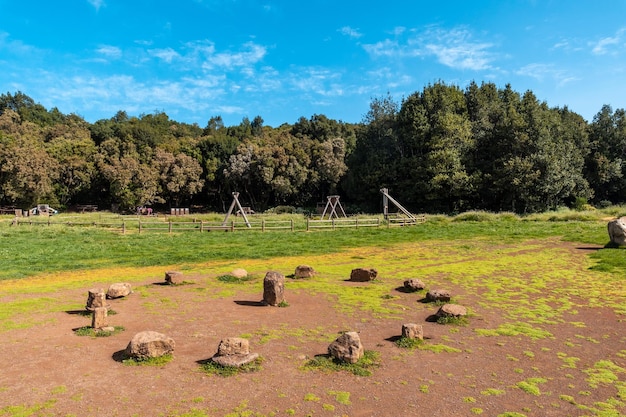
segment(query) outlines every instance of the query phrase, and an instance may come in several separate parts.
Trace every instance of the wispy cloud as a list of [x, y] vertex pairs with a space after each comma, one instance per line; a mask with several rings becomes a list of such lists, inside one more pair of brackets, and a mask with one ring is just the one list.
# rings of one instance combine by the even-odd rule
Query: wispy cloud
[[106, 57], [106, 58], [117, 59], [122, 57], [122, 51], [119, 47], [108, 45], [103, 45], [96, 49], [97, 53]]
[[250, 42], [248, 42], [242, 46], [244, 50], [236, 52], [227, 52], [212, 54], [209, 56], [205, 66], [209, 68], [214, 66], [223, 67], [229, 69], [236, 67], [243, 67], [255, 64], [263, 59], [267, 52], [266, 47]]
[[174, 59], [180, 58], [180, 54], [171, 48], [166, 48], [164, 49], [156, 49], [148, 50], [148, 53], [152, 56], [156, 57], [170, 64]]
[[96, 11], [99, 11], [100, 8], [106, 5], [105, 1], [103, 0], [87, 0], [88, 3], [96, 9]]
[[542, 82], [548, 79], [557, 83], [558, 86], [561, 87], [571, 82], [579, 80], [579, 78], [568, 73], [567, 71], [556, 68], [553, 64], [532, 63], [524, 66], [515, 72], [517, 75], [530, 77]]
[[[475, 40], [473, 34], [465, 28], [457, 28], [449, 30], [434, 27], [416, 34], [405, 41], [387, 39], [374, 44], [363, 45], [364, 49], [373, 57], [394, 57], [398, 58], [434, 56], [440, 64], [453, 68], [463, 70], [483, 70], [492, 68], [492, 63], [495, 59], [495, 54], [489, 51], [494, 47], [494, 43]], [[394, 33], [400, 35], [405, 32], [405, 28], [396, 28]]]
[[605, 37], [594, 43], [592, 43], [592, 53], [596, 55], [603, 55], [613, 53], [617, 53], [621, 49], [626, 49], [626, 28], [621, 28], [616, 32], [614, 36]]
[[363, 36], [363, 35], [358, 29], [352, 28], [349, 26], [345, 26], [339, 29], [338, 28], [338, 32], [342, 34], [351, 38], [357, 39]]

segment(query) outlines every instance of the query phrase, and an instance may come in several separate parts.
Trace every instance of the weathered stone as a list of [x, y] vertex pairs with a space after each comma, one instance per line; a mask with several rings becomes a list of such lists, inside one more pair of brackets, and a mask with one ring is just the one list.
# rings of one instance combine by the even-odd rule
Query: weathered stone
[[351, 271], [350, 281], [363, 282], [367, 282], [373, 280], [377, 277], [377, 270], [372, 268], [356, 268]]
[[402, 324], [402, 337], [412, 339], [418, 339], [423, 340], [423, 327], [424, 326], [412, 323]]
[[246, 278], [248, 276], [248, 272], [245, 269], [241, 268], [235, 268], [231, 273], [232, 276], [238, 279]]
[[113, 326], [106, 326], [99, 329], [95, 329], [102, 332], [113, 332], [115, 331], [115, 327]]
[[447, 290], [439, 289], [435, 289], [433, 290], [429, 290], [426, 295], [426, 300], [430, 302], [438, 302], [436, 301], [446, 302], [450, 301], [451, 297], [449, 291]]
[[183, 275], [181, 272], [175, 271], [169, 271], [165, 273], [165, 282], [171, 285], [175, 285], [182, 284], [183, 282]]
[[277, 306], [285, 301], [284, 294], [284, 285], [285, 277], [281, 273], [274, 271], [270, 271], [266, 273], [263, 285], [264, 285], [263, 300], [264, 303], [271, 306]]
[[106, 296], [107, 298], [112, 299], [118, 298], [125, 297], [132, 293], [132, 287], [130, 283], [115, 283], [110, 285], [107, 291]]
[[350, 363], [355, 363], [364, 355], [364, 349], [357, 332], [347, 332], [343, 334], [328, 346], [328, 354], [332, 357], [338, 360]]
[[136, 334], [130, 341], [125, 351], [126, 355], [133, 358], [142, 360], [143, 359], [158, 357], [171, 353], [174, 349], [175, 343], [173, 339], [163, 334], [153, 331], [144, 331]]
[[251, 353], [247, 354], [230, 355], [220, 356], [215, 356], [211, 358], [212, 361], [222, 366], [240, 367], [244, 365], [252, 362], [259, 357], [258, 353]]
[[626, 246], [626, 217], [620, 217], [620, 218], [610, 221], [607, 226], [608, 230], [608, 234], [611, 242], [619, 246]]
[[410, 280], [405, 280], [403, 284], [405, 290], [408, 291], [413, 292], [417, 291], [422, 290], [425, 288], [425, 284], [419, 279], [408, 279]]
[[105, 307], [109, 308], [106, 302], [106, 295], [103, 289], [99, 288], [93, 288], [88, 291], [88, 297], [86, 305], [86, 309], [89, 311], [93, 311], [96, 307]]
[[315, 271], [313, 267], [306, 265], [300, 265], [295, 268], [294, 278], [298, 279], [309, 278], [313, 277], [315, 273]]
[[250, 353], [249, 348], [249, 342], [247, 339], [235, 337], [232, 337], [221, 340], [218, 349], [216, 356], [239, 355], [246, 355]]
[[467, 309], [461, 305], [453, 304], [445, 304], [440, 307], [436, 314], [437, 317], [462, 317], [467, 315]]
[[94, 329], [101, 329], [108, 326], [107, 318], [108, 312], [107, 307], [97, 307], [93, 309], [92, 318], [92, 323], [91, 327]]

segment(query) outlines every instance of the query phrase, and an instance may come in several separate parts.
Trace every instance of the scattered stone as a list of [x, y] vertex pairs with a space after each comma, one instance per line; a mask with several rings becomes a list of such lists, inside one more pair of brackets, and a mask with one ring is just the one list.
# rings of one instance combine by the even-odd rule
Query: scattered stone
[[86, 305], [86, 310], [91, 311], [98, 307], [102, 307], [111, 308], [106, 302], [106, 295], [103, 289], [99, 288], [93, 288], [88, 291], [88, 297]]
[[132, 287], [130, 283], [115, 283], [110, 285], [108, 289], [106, 294], [106, 298], [111, 299], [120, 298], [125, 297], [132, 293]]
[[467, 315], [467, 309], [461, 305], [453, 304], [445, 304], [440, 307], [436, 314], [437, 317], [456, 317], [454, 318], [462, 317]]
[[235, 337], [227, 338], [222, 340], [219, 345], [218, 348], [217, 356], [238, 355], [246, 355], [250, 353], [249, 347], [249, 343], [248, 339]]
[[412, 339], [416, 339], [423, 340], [423, 327], [424, 326], [412, 323], [402, 324], [402, 337]]
[[404, 289], [411, 292], [422, 290], [425, 288], [425, 284], [419, 279], [410, 279], [404, 281]]
[[165, 282], [171, 285], [175, 285], [182, 284], [183, 282], [183, 275], [181, 272], [175, 271], [169, 271], [165, 273]]
[[274, 271], [270, 271], [266, 273], [263, 285], [264, 285], [263, 300], [264, 303], [271, 306], [277, 306], [285, 301], [284, 294], [284, 285], [285, 277], [281, 273]]
[[356, 363], [364, 354], [364, 349], [357, 332], [346, 332], [339, 337], [332, 343], [328, 347], [328, 354], [332, 357], [338, 360], [350, 363]]
[[315, 273], [315, 271], [313, 267], [306, 265], [300, 265], [295, 268], [294, 278], [298, 279], [309, 278], [313, 277]]
[[450, 301], [451, 298], [450, 293], [448, 290], [439, 289], [435, 289], [427, 292], [426, 296], [426, 300], [430, 302], [436, 302], [440, 301], [442, 302], [446, 302]]
[[144, 331], [136, 334], [130, 341], [125, 351], [127, 356], [140, 360], [158, 357], [174, 352], [175, 343], [173, 339], [163, 334], [153, 331]]
[[378, 273], [376, 269], [370, 268], [356, 268], [351, 271], [350, 281], [361, 282], [367, 282], [375, 279]]
[[93, 309], [92, 318], [92, 323], [91, 327], [94, 329], [101, 329], [108, 326], [107, 319], [108, 311], [106, 307], [97, 307]]
[[242, 338], [233, 337], [224, 339], [221, 341], [218, 347], [218, 352], [210, 359], [214, 362], [222, 366], [229, 366], [240, 367], [254, 361], [259, 357], [258, 353], [250, 353], [249, 348], [249, 340]]
[[113, 326], [106, 326], [99, 329], [95, 329], [98, 331], [105, 332], [113, 332], [115, 331], [115, 327]]
[[626, 217], [621, 217], [611, 221], [607, 224], [609, 237], [611, 242], [619, 246], [626, 246]]
[[238, 279], [242, 279], [247, 277], [248, 275], [248, 273], [245, 269], [241, 268], [235, 268], [231, 273], [232, 276]]

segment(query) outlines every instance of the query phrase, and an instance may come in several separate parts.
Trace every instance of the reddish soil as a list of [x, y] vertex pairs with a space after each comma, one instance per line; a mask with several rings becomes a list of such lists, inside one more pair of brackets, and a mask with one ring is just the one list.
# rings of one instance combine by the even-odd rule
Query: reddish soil
[[[195, 415], [308, 416], [467, 416], [476, 415], [495, 416], [511, 411], [527, 416], [572, 416], [595, 415], [592, 411], [574, 405], [563, 396], [572, 396], [578, 404], [598, 408], [594, 403], [618, 398], [615, 383], [590, 387], [585, 371], [602, 359], [626, 368], [624, 320], [609, 309], [580, 307], [573, 321], [586, 323], [584, 329], [570, 324], [544, 325], [555, 337], [536, 340], [523, 336], [479, 337], [474, 328], [494, 328], [502, 321], [498, 310], [480, 309], [470, 295], [463, 300], [475, 313], [467, 326], [453, 327], [426, 321], [438, 307], [418, 302], [424, 295], [390, 290], [395, 302], [405, 307], [403, 316], [395, 318], [376, 318], [366, 313], [342, 314], [333, 301], [322, 295], [290, 291], [286, 282], [288, 308], [258, 307], [260, 293], [238, 293], [235, 297], [211, 298], [201, 291], [203, 277], [188, 277], [195, 284], [173, 287], [149, 283], [149, 298], [135, 293], [124, 299], [110, 301], [116, 314], [109, 316], [109, 324], [124, 326], [125, 331], [107, 338], [78, 337], [72, 330], [90, 324], [90, 318], [72, 311], [49, 314], [48, 324], [5, 332], [0, 339], [0, 416], [23, 415], [86, 416], [171, 416], [199, 411]], [[345, 330], [359, 331], [365, 349], [379, 352], [381, 364], [368, 378], [344, 372], [328, 373], [301, 369], [307, 359], [326, 352], [329, 341]], [[250, 334], [251, 351], [259, 353], [264, 360], [261, 371], [229, 377], [211, 376], [200, 371], [198, 362], [212, 357], [221, 338]], [[160, 331], [176, 340], [174, 359], [162, 367], [128, 366], [116, 360], [134, 334], [144, 330]], [[435, 352], [400, 349], [392, 342], [400, 333], [403, 322], [423, 324], [427, 344], [445, 344], [462, 352]], [[532, 395], [515, 386], [527, 378], [546, 378], [539, 386], [541, 395]], [[49, 296], [75, 301], [86, 300], [87, 290], [68, 290]], [[31, 414], [12, 414], [7, 406], [34, 407]], [[558, 353], [579, 359], [572, 368], [566, 368]], [[349, 405], [337, 400], [336, 392], [350, 392]], [[488, 388], [504, 391], [501, 395], [487, 395]], [[624, 416], [626, 407], [618, 404], [615, 409]], [[369, 285], [342, 282], [348, 292], [353, 285]], [[616, 374], [622, 382], [626, 379], [623, 373]], [[569, 250], [584, 252], [571, 244]], [[452, 293], [463, 289], [451, 287]]]

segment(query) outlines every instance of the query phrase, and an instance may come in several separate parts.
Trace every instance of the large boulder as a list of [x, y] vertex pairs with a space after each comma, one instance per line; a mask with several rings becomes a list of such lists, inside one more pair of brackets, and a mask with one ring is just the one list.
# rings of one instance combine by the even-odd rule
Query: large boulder
[[410, 339], [418, 339], [423, 340], [423, 326], [413, 323], [407, 323], [402, 325], [402, 337]]
[[343, 362], [356, 363], [364, 354], [364, 349], [357, 332], [347, 332], [343, 334], [328, 346], [328, 354], [332, 357]]
[[258, 353], [250, 353], [249, 346], [249, 342], [247, 339], [235, 337], [232, 337], [221, 340], [218, 348], [218, 352], [210, 359], [214, 362], [222, 366], [240, 367], [254, 361], [259, 357]]
[[165, 274], [165, 281], [167, 284], [174, 285], [178, 285], [183, 283], [183, 276], [182, 272], [176, 271], [167, 271]]
[[277, 306], [285, 301], [284, 294], [284, 285], [285, 277], [281, 273], [274, 271], [267, 272], [263, 283], [264, 287], [263, 298], [263, 302], [268, 305], [273, 306]]
[[130, 341], [125, 351], [126, 355], [132, 358], [141, 360], [158, 357], [174, 352], [175, 343], [173, 339], [163, 334], [153, 331], [144, 331], [136, 334]]
[[377, 276], [377, 270], [372, 268], [356, 268], [351, 271], [350, 281], [361, 282], [368, 282], [374, 280]]
[[132, 293], [132, 287], [130, 283], [115, 283], [110, 285], [107, 291], [106, 296], [108, 299], [112, 299], [125, 297]]
[[463, 317], [467, 315], [467, 309], [461, 305], [453, 304], [445, 304], [440, 307], [435, 316], [439, 318], [444, 317], [451, 317], [456, 318]]
[[619, 246], [626, 246], [626, 217], [620, 217], [620, 218], [610, 221], [607, 226], [608, 230], [608, 234], [611, 242], [612, 243]]

